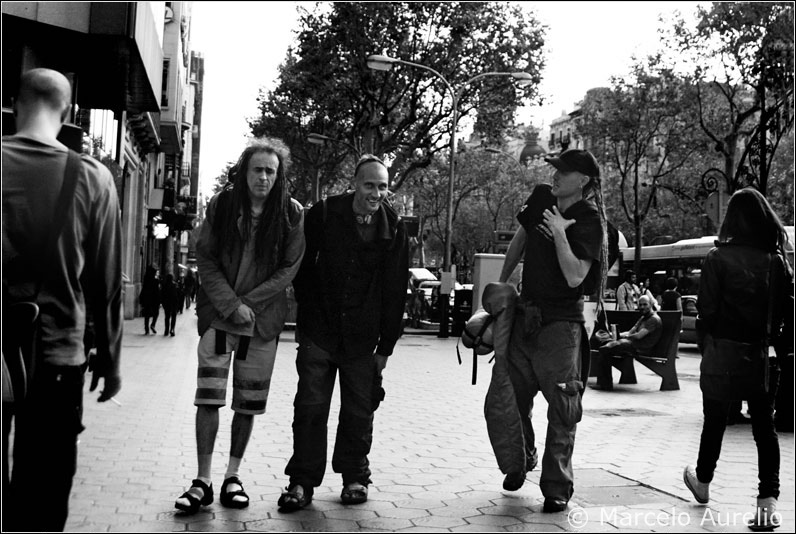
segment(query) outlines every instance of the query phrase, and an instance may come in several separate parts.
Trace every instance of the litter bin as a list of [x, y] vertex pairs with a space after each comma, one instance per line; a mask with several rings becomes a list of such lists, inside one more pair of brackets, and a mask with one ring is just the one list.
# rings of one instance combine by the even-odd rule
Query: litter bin
[[464, 329], [465, 324], [472, 314], [472, 307], [473, 289], [459, 289], [454, 292], [454, 303], [452, 317], [452, 335], [456, 337], [460, 336]]

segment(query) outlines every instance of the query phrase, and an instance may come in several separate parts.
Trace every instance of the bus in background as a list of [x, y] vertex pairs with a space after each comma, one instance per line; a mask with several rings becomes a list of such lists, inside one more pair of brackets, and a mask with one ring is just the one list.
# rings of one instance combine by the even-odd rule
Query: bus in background
[[[636, 274], [639, 283], [648, 279], [651, 284], [650, 291], [657, 297], [663, 292], [665, 279], [672, 276], [678, 280], [678, 291], [683, 295], [697, 295], [702, 262], [710, 249], [714, 247], [717, 236], [704, 236], [699, 238], [681, 240], [673, 243], [662, 245], [645, 246], [641, 248], [640, 268]], [[607, 285], [615, 287], [624, 279], [624, 274], [627, 269], [633, 269], [635, 254], [635, 249], [632, 247], [620, 248], [620, 264], [618, 273], [614, 270], [608, 274], [610, 278], [615, 273], [619, 276], [618, 280], [613, 280]], [[786, 256], [792, 267], [794, 263], [794, 225], [785, 227], [789, 241], [786, 247]]]
[[[678, 291], [683, 295], [698, 294], [700, 269], [704, 258], [710, 249], [714, 247], [717, 236], [705, 236], [699, 238], [682, 240], [670, 244], [646, 246], [642, 247], [639, 267], [636, 271], [638, 284], [648, 280], [651, 284], [650, 290], [656, 297], [662, 294], [665, 280], [670, 277], [676, 278], [678, 282]], [[634, 269], [635, 251], [634, 247], [620, 249], [621, 264], [619, 271], [621, 276], [620, 280], [624, 280], [624, 271]]]
[[[638, 283], [650, 280], [650, 290], [659, 302], [664, 289], [664, 283], [667, 278], [674, 277], [678, 282], [677, 290], [682, 295], [683, 323], [680, 341], [687, 343], [696, 343], [695, 320], [697, 313], [697, 302], [702, 262], [709, 251], [714, 247], [717, 236], [704, 236], [699, 238], [682, 240], [670, 244], [647, 246], [641, 248], [640, 268], [636, 274]], [[616, 287], [624, 278], [625, 271], [634, 267], [635, 247], [620, 248], [619, 270], [610, 270], [608, 287]], [[786, 247], [786, 256], [792, 268], [794, 264], [794, 225], [784, 227], [789, 238]], [[618, 277], [614, 280], [609, 280], [614, 276]]]

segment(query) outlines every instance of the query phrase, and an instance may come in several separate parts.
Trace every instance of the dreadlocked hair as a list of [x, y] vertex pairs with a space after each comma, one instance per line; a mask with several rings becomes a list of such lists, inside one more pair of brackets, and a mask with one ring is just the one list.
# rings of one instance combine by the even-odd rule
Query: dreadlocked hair
[[[255, 223], [251, 211], [252, 205], [246, 177], [250, 160], [255, 154], [263, 152], [275, 155], [279, 162], [276, 179], [266, 200], [258, 221], [254, 238], [255, 264], [259, 267], [267, 264], [272, 269], [279, 260], [286, 235], [290, 228], [289, 212], [290, 200], [286, 185], [286, 170], [290, 163], [290, 152], [284, 142], [277, 138], [262, 137], [252, 139], [230, 171], [228, 179], [232, 185], [219, 194], [218, 204], [213, 224], [213, 232], [222, 243], [225, 251], [231, 254], [234, 243], [249, 236]], [[237, 225], [240, 216], [240, 231]]]
[[602, 242], [600, 250], [600, 266], [599, 279], [597, 282], [597, 292], [598, 306], [602, 301], [609, 266], [608, 263], [608, 237], [607, 220], [599, 177], [591, 177], [590, 181], [584, 188], [584, 197], [594, 202], [598, 210], [602, 235]]

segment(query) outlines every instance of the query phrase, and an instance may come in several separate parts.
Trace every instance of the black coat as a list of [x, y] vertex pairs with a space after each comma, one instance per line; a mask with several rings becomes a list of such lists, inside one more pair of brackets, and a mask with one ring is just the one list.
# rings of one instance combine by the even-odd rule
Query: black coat
[[182, 295], [180, 290], [174, 282], [164, 282], [161, 288], [159, 299], [165, 313], [172, 313], [178, 309]]
[[390, 356], [401, 333], [408, 276], [408, 244], [405, 226], [395, 211], [385, 203], [374, 216], [378, 222], [376, 240], [366, 244], [357, 232], [353, 206], [353, 193], [349, 193], [328, 198], [314, 205], [306, 215], [305, 224], [306, 249], [302, 264], [293, 283], [298, 304], [297, 325], [300, 335], [307, 335], [327, 352], [342, 348], [349, 354], [358, 355], [374, 351], [385, 356]]

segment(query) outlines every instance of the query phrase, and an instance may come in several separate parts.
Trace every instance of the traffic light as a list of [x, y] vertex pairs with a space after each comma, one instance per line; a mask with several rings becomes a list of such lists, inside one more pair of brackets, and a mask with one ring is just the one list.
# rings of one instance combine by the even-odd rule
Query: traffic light
[[407, 232], [408, 237], [418, 237], [419, 231], [419, 223], [418, 216], [402, 216], [401, 218], [405, 225]]

